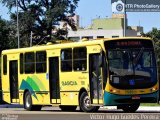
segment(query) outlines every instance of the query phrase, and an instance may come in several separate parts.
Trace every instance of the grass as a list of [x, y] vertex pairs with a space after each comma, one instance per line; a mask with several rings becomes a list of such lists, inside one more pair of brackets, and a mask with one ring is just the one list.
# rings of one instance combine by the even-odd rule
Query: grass
[[141, 103], [141, 106], [160, 106], [160, 104], [154, 103]]

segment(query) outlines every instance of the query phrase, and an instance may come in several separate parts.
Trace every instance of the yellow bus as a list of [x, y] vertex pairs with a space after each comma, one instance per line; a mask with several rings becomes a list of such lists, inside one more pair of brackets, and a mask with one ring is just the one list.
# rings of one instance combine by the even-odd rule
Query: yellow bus
[[118, 109], [121, 109], [125, 112], [135, 112], [141, 103], [156, 103], [159, 99], [159, 86], [157, 76], [157, 70], [156, 59], [152, 40], [148, 38], [138, 37], [125, 37], [123, 38], [117, 38], [90, 40], [84, 40], [77, 42], [50, 44], [25, 48], [6, 50], [2, 51], [1, 61], [2, 63], [1, 69], [3, 101], [12, 104], [22, 104], [26, 110], [41, 110], [42, 106], [59, 106], [62, 110], [73, 111], [80, 105], [80, 110], [87, 112], [97, 111], [100, 106], [117, 106]]

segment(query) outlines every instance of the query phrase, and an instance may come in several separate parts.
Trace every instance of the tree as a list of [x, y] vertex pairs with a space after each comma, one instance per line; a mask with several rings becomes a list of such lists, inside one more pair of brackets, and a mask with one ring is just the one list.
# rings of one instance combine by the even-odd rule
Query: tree
[[[21, 43], [23, 43], [25, 47], [29, 42], [30, 34], [32, 30], [33, 34], [33, 43], [36, 44], [45, 39], [48, 41], [52, 40], [52, 38], [58, 39], [59, 37], [65, 33], [66, 35], [67, 33], [68, 32], [61, 30], [57, 30], [57, 27], [56, 27], [59, 23], [59, 21], [65, 21], [70, 25], [73, 30], [76, 30], [76, 27], [73, 20], [66, 16], [73, 16], [79, 0], [17, 0], [18, 2], [18, 6], [20, 9], [18, 15], [19, 13], [19, 23], [20, 33]], [[12, 8], [16, 7], [16, 0], [1, 0], [2, 3], [7, 6], [10, 10], [11, 12]], [[16, 18], [17, 20], [16, 11], [15, 13], [11, 13], [11, 18], [14, 22], [15, 25], [16, 23]], [[53, 33], [53, 30], [55, 30], [55, 28], [58, 32]]]
[[1, 18], [0, 16], [0, 51], [2, 51], [2, 50], [7, 48], [8, 40], [9, 40], [8, 35], [9, 37], [9, 32], [6, 25], [6, 21], [2, 19]]
[[[158, 28], [153, 28], [152, 30], [146, 33], [141, 33], [142, 36], [147, 37], [151, 37], [149, 38], [153, 39], [154, 43], [155, 43], [155, 47], [156, 53], [158, 57], [159, 58], [160, 58], [160, 30], [156, 29]], [[159, 61], [160, 61], [160, 60], [159, 60]]]
[[159, 70], [159, 79], [160, 77], [160, 30], [156, 29], [158, 28], [154, 28], [149, 32], [145, 33], [141, 33], [141, 35], [145, 37], [149, 37], [153, 39], [155, 44], [155, 50], [157, 57], [158, 66]]
[[5, 49], [15, 48], [16, 46], [16, 42], [15, 41], [16, 39], [13, 34], [15, 34], [13, 32], [14, 28], [11, 26], [10, 25], [11, 22], [5, 20], [0, 17], [0, 52]]
[[0, 52], [5, 49], [11, 48], [10, 47], [10, 43], [11, 41], [9, 40], [10, 36], [9, 38], [10, 32], [10, 28], [8, 26], [8, 22], [0, 17]]

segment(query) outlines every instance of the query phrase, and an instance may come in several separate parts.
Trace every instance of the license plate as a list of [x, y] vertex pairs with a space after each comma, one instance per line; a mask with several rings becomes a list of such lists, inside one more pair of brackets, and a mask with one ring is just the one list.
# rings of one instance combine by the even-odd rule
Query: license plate
[[140, 99], [140, 96], [132, 96], [132, 99], [135, 100]]
[[128, 96], [128, 94], [131, 95], [136, 94], [136, 91], [132, 90], [127, 90], [125, 91]]

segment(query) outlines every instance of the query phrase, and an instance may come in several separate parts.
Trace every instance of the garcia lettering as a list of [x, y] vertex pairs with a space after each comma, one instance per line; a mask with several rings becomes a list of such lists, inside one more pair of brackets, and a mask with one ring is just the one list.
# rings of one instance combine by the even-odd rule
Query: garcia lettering
[[77, 82], [75, 81], [62, 81], [62, 86], [67, 86], [72, 85], [70, 86], [77, 85]]

